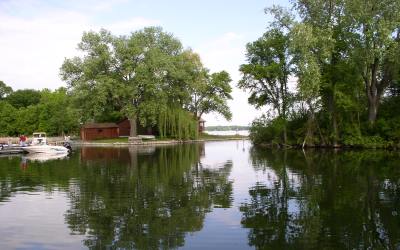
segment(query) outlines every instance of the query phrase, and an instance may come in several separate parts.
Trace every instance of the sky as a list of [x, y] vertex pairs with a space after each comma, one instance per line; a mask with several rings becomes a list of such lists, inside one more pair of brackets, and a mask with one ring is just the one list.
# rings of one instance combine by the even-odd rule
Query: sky
[[66, 1], [52, 0], [0, 0], [0, 79], [15, 90], [27, 88], [40, 89], [46, 88], [55, 89], [61, 86], [66, 86], [59, 76], [59, 70], [65, 58], [70, 58], [79, 54], [76, 48], [84, 31], [98, 31], [102, 28], [108, 29], [115, 35], [125, 35], [148, 26], [161, 26], [167, 32], [171, 33], [181, 41], [185, 48], [190, 48], [199, 54], [205, 67], [209, 68], [211, 72], [225, 70], [229, 72], [232, 78], [233, 100], [228, 102], [233, 114], [232, 121], [227, 121], [217, 114], [208, 114], [204, 116], [206, 126], [219, 125], [249, 125], [253, 119], [260, 115], [262, 111], [256, 109], [248, 104], [247, 99], [249, 94], [235, 87], [241, 76], [238, 67], [245, 62], [245, 47], [247, 43], [254, 41], [265, 32], [270, 18], [264, 13], [264, 9], [269, 6], [276, 5], [288, 6], [288, 0], [206, 0], [199, 1], [177, 0], [149, 0], [145, 1], [127, 0], [70, 0]]

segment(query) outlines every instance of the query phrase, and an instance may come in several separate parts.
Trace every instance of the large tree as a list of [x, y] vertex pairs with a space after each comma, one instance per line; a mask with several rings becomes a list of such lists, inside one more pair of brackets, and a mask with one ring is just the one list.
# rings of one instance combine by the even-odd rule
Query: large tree
[[225, 71], [209, 74], [208, 70], [204, 69], [202, 73], [203, 74], [198, 81], [196, 81], [191, 91], [191, 101], [189, 105], [189, 110], [195, 115], [196, 119], [201, 119], [202, 115], [204, 114], [213, 112], [221, 114], [225, 119], [229, 120], [232, 118], [232, 114], [226, 101], [232, 99], [231, 93], [232, 89], [230, 85], [231, 79], [228, 73]]
[[238, 85], [241, 88], [250, 91], [249, 103], [259, 107], [270, 105], [277, 112], [278, 118], [283, 121], [283, 141], [286, 145], [287, 140], [286, 123], [290, 96], [288, 88], [288, 81], [291, 66], [289, 57], [288, 36], [278, 29], [274, 28], [265, 33], [263, 36], [256, 41], [247, 45], [247, 64], [241, 65], [240, 70], [243, 76]]
[[61, 69], [62, 78], [66, 81], [74, 94], [84, 105], [85, 111], [93, 116], [100, 115], [107, 109], [111, 109], [119, 111], [131, 121], [131, 136], [136, 136], [137, 132], [136, 126], [139, 119], [142, 125], [155, 124], [160, 107], [166, 103], [165, 85], [168, 84], [166, 77], [171, 65], [171, 58], [181, 53], [182, 47], [179, 41], [170, 34], [163, 32], [161, 28], [150, 27], [133, 33], [129, 36], [116, 37], [107, 31], [103, 30], [98, 33], [90, 32], [84, 34], [79, 48], [85, 55], [81, 58], [66, 59]]
[[351, 24], [351, 30], [355, 35], [351, 41], [351, 44], [354, 49], [354, 58], [358, 65], [360, 74], [363, 78], [368, 104], [368, 120], [370, 124], [374, 124], [377, 118], [380, 101], [386, 90], [394, 81], [399, 67], [400, 29], [400, 0], [348, 0], [346, 3], [345, 14]]

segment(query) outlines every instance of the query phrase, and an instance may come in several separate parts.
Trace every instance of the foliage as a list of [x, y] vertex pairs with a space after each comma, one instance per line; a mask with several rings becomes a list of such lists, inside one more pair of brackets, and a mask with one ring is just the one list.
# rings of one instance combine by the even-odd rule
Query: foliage
[[[131, 124], [131, 136], [137, 135], [136, 126], [138, 122], [143, 126], [156, 126], [158, 122], [166, 120], [179, 122], [164, 123], [157, 125], [175, 131], [161, 131], [165, 135], [170, 134], [179, 138], [193, 136], [193, 132], [188, 133], [189, 124], [184, 125], [179, 121], [191, 122], [186, 113], [180, 110], [187, 110], [195, 113], [191, 120], [198, 119], [203, 113], [218, 112], [230, 119], [230, 111], [225, 101], [230, 98], [231, 89], [229, 85], [230, 77], [226, 72], [219, 72], [211, 74], [202, 65], [198, 56], [190, 50], [183, 50], [180, 41], [171, 34], [164, 32], [160, 27], [148, 27], [133, 33], [129, 36], [116, 37], [106, 30], [102, 30], [98, 33], [94, 32], [85, 32], [78, 47], [83, 56], [65, 60], [61, 68], [62, 79], [67, 82], [75, 104], [79, 108], [82, 123], [89, 120], [100, 121], [107, 117], [127, 117]], [[179, 110], [175, 118], [166, 114], [172, 109]], [[202, 96], [199, 102], [192, 100], [197, 93]], [[196, 102], [195, 110], [194, 112], [192, 104]], [[161, 115], [165, 118], [160, 120]]]
[[161, 138], [165, 138], [188, 139], [196, 139], [198, 136], [198, 127], [197, 120], [193, 118], [192, 114], [180, 108], [170, 109], [172, 108], [168, 108], [163, 110], [159, 114], [158, 122], [158, 127], [159, 133]]
[[[14, 136], [22, 134], [29, 135], [40, 130], [46, 132], [50, 135], [72, 134], [77, 132], [79, 128], [78, 116], [76, 110], [71, 106], [66, 89], [62, 88], [53, 91], [47, 89], [40, 91], [32, 90], [18, 90], [9, 94], [6, 98], [0, 101], [0, 136]], [[40, 100], [36, 100], [38, 96]]]
[[[279, 7], [270, 8], [266, 12], [273, 15], [274, 19], [263, 37], [252, 44], [259, 44], [257, 51], [265, 53], [275, 47], [269, 43], [261, 43], [267, 34], [278, 32], [287, 36], [287, 58], [291, 59], [291, 71], [296, 80], [296, 91], [288, 118], [285, 124], [290, 128], [287, 140], [294, 144], [311, 145], [328, 145], [337, 146], [341, 145], [375, 147], [386, 147], [399, 144], [398, 115], [394, 111], [399, 103], [398, 96], [400, 73], [400, 61], [398, 56], [400, 51], [400, 4], [399, 0], [377, 1], [357, 1], [343, 0], [321, 1], [315, 0], [309, 1], [295, 0], [290, 11]], [[280, 142], [273, 134], [279, 131], [278, 115], [268, 113], [265, 120], [257, 120], [254, 125], [252, 138], [259, 143]], [[273, 77], [262, 83], [244, 87], [252, 91], [249, 101], [257, 107], [270, 104], [276, 109], [270, 97], [274, 91], [270, 90], [264, 95], [263, 89], [267, 89]], [[271, 72], [259, 70], [275, 64], [278, 60], [270, 62], [260, 63], [255, 80], [262, 79], [262, 73]], [[285, 75], [286, 70], [282, 67], [275, 73]], [[245, 73], [242, 82], [247, 78]], [[248, 46], [248, 54], [252, 48]]]
[[31, 89], [25, 89], [21, 90], [17, 90], [8, 94], [7, 98], [4, 99], [14, 107], [18, 109], [19, 108], [25, 108], [32, 105], [36, 105], [40, 102], [41, 96], [41, 95], [40, 91]]
[[247, 60], [248, 64], [241, 65], [240, 70], [243, 74], [243, 78], [239, 82], [238, 87], [250, 91], [249, 103], [254, 105], [259, 108], [268, 105], [272, 105], [273, 110], [277, 111], [280, 121], [283, 121], [283, 140], [285, 144], [287, 140], [285, 122], [286, 124], [288, 110], [290, 103], [290, 95], [287, 84], [290, 71], [290, 59], [288, 56], [288, 38], [280, 29], [272, 28], [264, 34], [261, 38], [254, 42], [247, 45]]
[[13, 92], [12, 88], [11, 87], [6, 85], [3, 81], [0, 80], [0, 100], [1, 100], [8, 96], [9, 94]]
[[207, 113], [214, 112], [221, 114], [225, 119], [229, 120], [232, 118], [232, 114], [227, 104], [227, 100], [233, 99], [230, 94], [232, 90], [229, 84], [231, 81], [229, 74], [225, 71], [221, 71], [221, 72], [210, 74], [209, 76], [207, 72], [204, 78], [193, 87], [192, 100], [189, 105], [189, 110], [199, 119], [201, 119], [202, 115]]

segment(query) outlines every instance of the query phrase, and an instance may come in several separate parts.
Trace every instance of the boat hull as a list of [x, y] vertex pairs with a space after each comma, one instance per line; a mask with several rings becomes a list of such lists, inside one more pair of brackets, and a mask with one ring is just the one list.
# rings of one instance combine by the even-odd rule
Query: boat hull
[[33, 146], [23, 147], [22, 149], [27, 152], [32, 154], [35, 153], [55, 154], [68, 154], [69, 150], [69, 149], [62, 146], [55, 146], [45, 145], [42, 145], [38, 146]]

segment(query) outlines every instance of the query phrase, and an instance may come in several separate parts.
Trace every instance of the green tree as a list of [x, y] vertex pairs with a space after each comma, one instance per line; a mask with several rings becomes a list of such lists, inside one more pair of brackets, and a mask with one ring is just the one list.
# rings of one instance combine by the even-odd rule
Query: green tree
[[15, 121], [17, 113], [17, 111], [12, 105], [7, 102], [3, 101], [0, 100], [0, 135], [3, 136], [14, 135], [16, 131], [15, 128]]
[[259, 108], [266, 105], [272, 105], [272, 107], [278, 114], [278, 118], [282, 120], [283, 141], [286, 145], [287, 139], [286, 126], [287, 116], [290, 100], [290, 95], [287, 84], [291, 69], [291, 65], [289, 55], [288, 36], [280, 30], [276, 28], [272, 28], [256, 41], [247, 45], [247, 60], [248, 64], [241, 65], [240, 70], [243, 74], [243, 77], [238, 84], [239, 88], [251, 91], [250, 92], [249, 102]]
[[61, 135], [65, 133], [70, 134], [77, 131], [79, 123], [78, 119], [78, 115], [75, 108], [70, 104], [69, 97], [65, 88], [60, 88], [52, 92], [48, 90], [43, 90], [41, 100], [39, 106], [40, 111], [38, 129], [41, 131], [46, 131], [50, 135]]
[[161, 28], [150, 27], [133, 33], [128, 37], [114, 37], [107, 31], [103, 30], [98, 33], [90, 32], [84, 34], [78, 48], [86, 55], [82, 58], [67, 59], [61, 69], [62, 78], [67, 82], [72, 92], [90, 113], [94, 117], [101, 115], [109, 106], [119, 111], [131, 121], [131, 136], [137, 136], [136, 126], [138, 119], [142, 125], [155, 125], [160, 109], [166, 105], [167, 99], [164, 90], [168, 82], [166, 77], [171, 67], [171, 59], [182, 52], [182, 47], [180, 42], [170, 34], [163, 32]]
[[32, 89], [24, 89], [20, 90], [17, 90], [13, 92], [10, 93], [5, 99], [6, 101], [16, 108], [25, 108], [31, 105], [37, 105], [40, 101], [41, 95], [40, 91]]
[[214, 112], [221, 114], [225, 119], [229, 120], [232, 118], [232, 114], [228, 105], [227, 106], [227, 101], [232, 99], [231, 93], [232, 89], [230, 85], [231, 79], [228, 73], [225, 71], [209, 74], [207, 70], [203, 70], [204, 75], [200, 81], [196, 82], [192, 90], [192, 99], [189, 105], [189, 110], [194, 114], [197, 119], [201, 118], [203, 114]]
[[352, 1], [348, 0], [346, 4], [345, 14], [352, 24], [350, 27], [353, 34], [356, 34], [351, 41], [351, 44], [354, 49], [354, 58], [358, 65], [360, 74], [364, 82], [368, 105], [368, 120], [370, 124], [374, 124], [377, 118], [380, 101], [386, 90], [393, 82], [400, 66], [399, 58], [400, 36], [400, 0], [388, 0], [380, 1], [372, 0], [362, 1], [358, 0]]
[[0, 81], [0, 100], [1, 100], [5, 98], [14, 91], [12, 89], [11, 87], [6, 85], [3, 81]]

